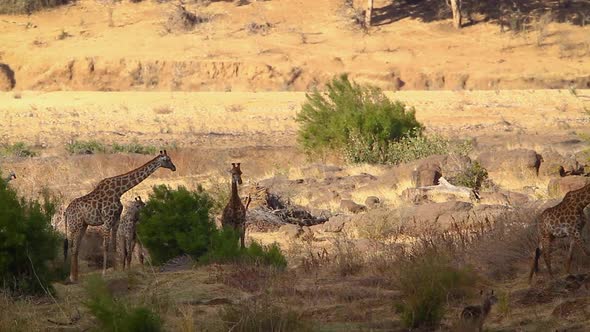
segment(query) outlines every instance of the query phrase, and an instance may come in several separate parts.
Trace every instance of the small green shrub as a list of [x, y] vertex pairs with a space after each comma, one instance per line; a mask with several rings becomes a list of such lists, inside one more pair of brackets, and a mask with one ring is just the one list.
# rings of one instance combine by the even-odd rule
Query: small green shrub
[[244, 303], [228, 306], [222, 310], [220, 315], [222, 320], [226, 325], [226, 330], [239, 332], [260, 331], [286, 332], [309, 331], [313, 330], [306, 321], [302, 320], [299, 314], [294, 311], [281, 307], [271, 302], [269, 296], [264, 296], [261, 298], [255, 298]]
[[253, 241], [247, 248], [241, 249], [239, 242], [239, 233], [232, 228], [227, 227], [213, 233], [211, 240], [211, 244], [208, 253], [201, 258], [201, 263], [245, 263], [259, 265], [271, 266], [280, 269], [286, 268], [287, 264], [286, 259], [277, 244], [273, 244], [269, 246], [263, 246]]
[[50, 221], [55, 209], [54, 204], [46, 197], [43, 203], [18, 198], [16, 192], [7, 186], [4, 182], [0, 180], [0, 287], [16, 293], [33, 294], [40, 294], [52, 290], [50, 282], [56, 280], [58, 276], [55, 270], [51, 268], [51, 263], [56, 260], [61, 242], [60, 237], [52, 227]]
[[480, 190], [484, 181], [488, 178], [488, 172], [479, 162], [475, 161], [469, 167], [449, 181], [455, 185], [463, 186], [477, 190]]
[[70, 2], [69, 0], [2, 0], [0, 3], [0, 14], [24, 14], [29, 13], [40, 10], [66, 4]]
[[94, 317], [99, 321], [100, 325], [96, 330], [100, 331], [119, 332], [156, 332], [162, 330], [162, 323], [160, 317], [149, 309], [145, 307], [141, 307], [129, 308], [122, 303], [113, 298], [104, 280], [98, 276], [89, 276], [85, 289], [88, 295], [88, 300], [84, 303]]
[[11, 145], [9, 144], [3, 146], [0, 150], [0, 155], [8, 156], [25, 157], [33, 157], [39, 154], [33, 150], [30, 146], [23, 142], [17, 142]]
[[475, 285], [475, 277], [470, 271], [453, 266], [449, 258], [432, 248], [425, 250], [418, 255], [402, 258], [399, 263], [396, 279], [401, 293], [402, 302], [397, 306], [405, 326], [409, 328], [426, 327], [436, 327], [444, 316], [446, 303], [449, 298], [466, 295], [470, 287]]
[[404, 104], [398, 101], [392, 102], [378, 88], [371, 86], [363, 86], [349, 81], [347, 75], [343, 74], [327, 84], [327, 92], [323, 94], [316, 90], [312, 93], [306, 95], [307, 99], [296, 118], [300, 125], [298, 140], [306, 152], [311, 153], [324, 152], [328, 149], [343, 153], [351, 138], [358, 137], [364, 143], [365, 147], [384, 146], [390, 141], [399, 139], [405, 135], [415, 135], [420, 133], [422, 126], [415, 118], [415, 113], [413, 109], [407, 110]]
[[147, 154], [155, 154], [158, 150], [155, 146], [147, 145], [143, 145], [137, 142], [133, 142], [128, 144], [122, 144], [114, 143], [111, 148], [113, 152], [118, 153], [126, 153]]
[[95, 140], [84, 141], [80, 141], [76, 140], [67, 144], [66, 147], [67, 152], [71, 154], [86, 154], [105, 153], [107, 149], [104, 144]]
[[347, 161], [352, 163], [393, 164], [398, 164], [412, 161], [427, 157], [431, 155], [457, 153], [455, 154], [465, 155], [471, 150], [472, 146], [471, 141], [464, 141], [457, 143], [438, 135], [427, 136], [414, 131], [410, 131], [405, 135], [397, 140], [387, 141], [371, 140], [367, 140], [363, 135], [352, 133], [348, 144], [344, 149], [344, 156]]
[[138, 234], [144, 245], [149, 251], [152, 261], [156, 264], [161, 264], [172, 258], [184, 254], [188, 254], [197, 259], [208, 251], [210, 240], [216, 230], [215, 226], [209, 214], [211, 208], [213, 204], [211, 197], [200, 188], [196, 191], [190, 191], [181, 186], [176, 191], [164, 185], [154, 187], [148, 202], [140, 215], [140, 222], [138, 228]]

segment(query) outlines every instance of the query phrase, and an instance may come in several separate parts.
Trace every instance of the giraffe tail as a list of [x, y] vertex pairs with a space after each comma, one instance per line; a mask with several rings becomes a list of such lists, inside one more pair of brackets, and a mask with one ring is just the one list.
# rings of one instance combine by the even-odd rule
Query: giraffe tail
[[535, 253], [528, 280], [529, 284], [531, 283], [532, 279], [534, 274], [539, 272], [539, 259], [541, 255], [541, 250], [538, 246], [535, 250]]
[[65, 235], [63, 244], [63, 248], [64, 262], [67, 262], [67, 258], [69, 246], [68, 236], [67, 227], [68, 223], [66, 214], [64, 212], [63, 220], [64, 218], [65, 231]]

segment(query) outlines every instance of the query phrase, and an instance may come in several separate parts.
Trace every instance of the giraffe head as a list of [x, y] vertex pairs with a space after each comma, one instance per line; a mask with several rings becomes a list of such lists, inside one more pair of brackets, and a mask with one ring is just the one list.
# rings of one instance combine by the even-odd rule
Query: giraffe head
[[173, 171], [176, 171], [176, 167], [173, 163], [171, 159], [168, 155], [165, 149], [164, 151], [160, 151], [160, 155], [157, 158], [160, 164], [160, 167], [169, 169]]
[[234, 182], [238, 184], [242, 184], [242, 181], [241, 176], [242, 172], [240, 168], [240, 163], [232, 163], [232, 168], [230, 171], [230, 172], [232, 175], [232, 182]]
[[9, 177], [7, 177], [11, 180], [13, 180], [17, 178], [17, 177], [14, 171], [10, 171], [9, 173]]
[[145, 203], [142, 200], [140, 196], [136, 196], [138, 197], [135, 197], [130, 206], [130, 208], [137, 210], [141, 209], [141, 208], [145, 207]]

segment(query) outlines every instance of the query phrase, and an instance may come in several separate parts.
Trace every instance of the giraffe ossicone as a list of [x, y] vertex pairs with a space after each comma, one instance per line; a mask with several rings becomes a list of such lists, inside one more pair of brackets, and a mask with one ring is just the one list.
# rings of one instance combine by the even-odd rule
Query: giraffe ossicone
[[[143, 181], [160, 167], [175, 171], [176, 167], [164, 149], [160, 154], [145, 164], [127, 173], [101, 180], [91, 192], [72, 201], [65, 210], [64, 217], [66, 236], [64, 243], [64, 258], [67, 259], [68, 246], [71, 241], [71, 255], [70, 282], [78, 282], [78, 256], [81, 242], [88, 226], [102, 226], [101, 232], [103, 237], [103, 274], [106, 274], [107, 258], [111, 241], [115, 234], [123, 207], [120, 200], [123, 194]], [[115, 254], [113, 261], [113, 267], [117, 270], [117, 259]]]

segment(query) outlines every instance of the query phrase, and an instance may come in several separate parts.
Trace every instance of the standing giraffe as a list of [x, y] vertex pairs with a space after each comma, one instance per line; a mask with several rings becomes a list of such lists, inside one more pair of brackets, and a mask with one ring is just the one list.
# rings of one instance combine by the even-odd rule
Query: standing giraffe
[[232, 176], [231, 189], [231, 193], [229, 201], [223, 211], [221, 221], [222, 227], [231, 227], [238, 230], [240, 238], [240, 244], [243, 249], [245, 246], [245, 234], [246, 212], [246, 208], [242, 202], [238, 194], [238, 184], [242, 184], [240, 163], [232, 163], [232, 168], [230, 172]]
[[[122, 215], [116, 236], [117, 238], [117, 251], [123, 264], [123, 269], [130, 268], [132, 257], [136, 243], [136, 226], [139, 220], [139, 215], [141, 210], [145, 205], [140, 196], [137, 196], [126, 209], [124, 214]], [[139, 258], [140, 263], [143, 263], [143, 257], [141, 244], [138, 243], [140, 253], [138, 258]]]
[[[112, 236], [114, 236], [114, 225], [118, 223], [123, 207], [119, 198], [126, 192], [140, 183], [160, 167], [166, 168], [175, 172], [176, 168], [165, 150], [156, 157], [142, 166], [127, 173], [101, 180], [93, 191], [86, 195], [73, 200], [66, 209], [64, 215], [66, 239], [64, 241], [64, 257], [67, 257], [68, 243], [68, 225], [71, 229], [70, 234], [72, 245], [72, 252], [70, 274], [70, 281], [75, 283], [78, 279], [78, 255], [82, 239], [86, 230], [87, 226], [102, 226], [103, 244], [103, 276], [106, 272], [107, 256]], [[117, 268], [115, 256], [113, 266]]]
[[568, 192], [560, 203], [553, 207], [545, 209], [539, 216], [537, 225], [539, 232], [539, 244], [535, 251], [533, 261], [529, 276], [529, 284], [535, 272], [538, 272], [538, 261], [541, 255], [544, 259], [550, 276], [553, 277], [551, 265], [552, 243], [555, 238], [571, 237], [566, 267], [567, 274], [570, 272], [571, 263], [573, 255], [574, 246], [578, 244], [586, 255], [590, 255], [590, 252], [586, 246], [581, 236], [581, 232], [586, 222], [583, 210], [590, 202], [590, 183], [581, 188]]

